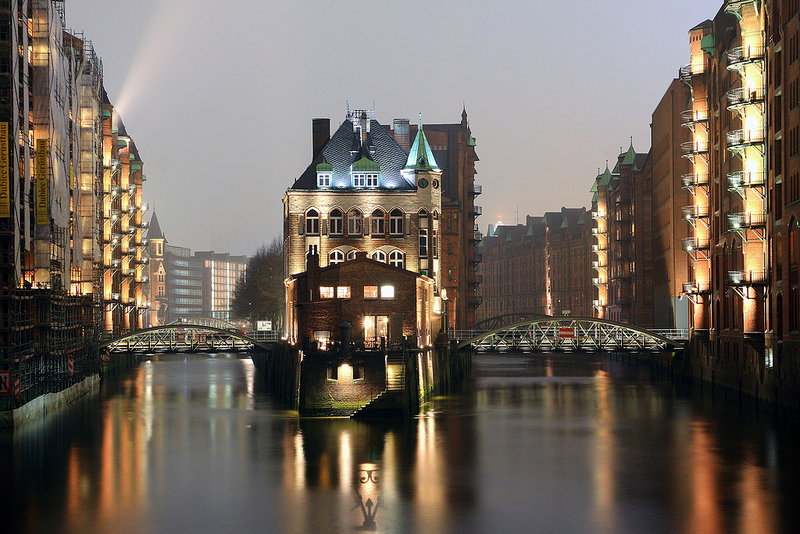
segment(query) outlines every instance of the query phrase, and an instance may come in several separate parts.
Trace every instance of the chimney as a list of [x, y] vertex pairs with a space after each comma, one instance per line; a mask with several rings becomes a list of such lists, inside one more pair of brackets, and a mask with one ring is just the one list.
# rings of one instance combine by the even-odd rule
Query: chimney
[[395, 139], [407, 154], [410, 150], [410, 130], [409, 119], [394, 119], [393, 124], [393, 134]]
[[314, 118], [312, 128], [313, 136], [313, 152], [312, 159], [316, 158], [319, 155], [326, 144], [330, 139], [330, 118]]
[[360, 118], [361, 134], [361, 145], [365, 146], [367, 138], [367, 134], [369, 133], [370, 129], [370, 122], [366, 111], [362, 111]]

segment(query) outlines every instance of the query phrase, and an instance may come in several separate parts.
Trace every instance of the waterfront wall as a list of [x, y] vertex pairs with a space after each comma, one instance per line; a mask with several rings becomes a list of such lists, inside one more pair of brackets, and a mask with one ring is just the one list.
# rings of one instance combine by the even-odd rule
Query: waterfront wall
[[0, 412], [0, 427], [14, 427], [44, 417], [47, 413], [58, 409], [71, 403], [78, 398], [86, 394], [99, 385], [100, 376], [96, 374], [85, 378], [80, 382], [74, 384], [61, 391], [45, 394], [35, 398], [18, 408]]
[[776, 350], [765, 349], [762, 339], [752, 339], [740, 334], [718, 336], [712, 339], [704, 332], [695, 332], [685, 350], [674, 362], [673, 376], [677, 379], [711, 388], [712, 395], [719, 395], [729, 400], [754, 404], [759, 408], [796, 421], [800, 420], [800, 342], [779, 342]]

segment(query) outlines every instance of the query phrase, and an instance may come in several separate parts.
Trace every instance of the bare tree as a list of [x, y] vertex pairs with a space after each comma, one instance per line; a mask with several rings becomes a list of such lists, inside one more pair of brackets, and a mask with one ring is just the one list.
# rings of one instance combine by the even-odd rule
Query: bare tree
[[234, 293], [232, 305], [232, 312], [234, 317], [248, 320], [254, 323], [259, 320], [272, 320], [274, 329], [281, 328], [285, 307], [283, 265], [283, 247], [280, 238], [276, 237], [269, 245], [262, 245], [248, 261], [247, 268], [244, 274], [237, 282]]

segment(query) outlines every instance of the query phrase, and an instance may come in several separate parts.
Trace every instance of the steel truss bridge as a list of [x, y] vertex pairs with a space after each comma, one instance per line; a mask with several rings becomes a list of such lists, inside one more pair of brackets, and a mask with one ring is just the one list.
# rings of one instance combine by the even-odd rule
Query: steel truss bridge
[[158, 352], [249, 352], [253, 350], [269, 350], [269, 346], [267, 341], [253, 339], [227, 323], [221, 322], [216, 327], [209, 324], [174, 323], [140, 330], [101, 343], [100, 347], [102, 352], [106, 353], [139, 352], [145, 353]]
[[458, 343], [458, 349], [470, 346], [477, 351], [506, 352], [514, 351], [523, 352], [575, 351], [589, 352], [594, 351], [670, 351], [683, 349], [683, 344], [676, 340], [658, 333], [630, 325], [602, 319], [582, 317], [554, 317], [546, 316], [520, 321], [484, 332], [455, 331], [454, 336]]

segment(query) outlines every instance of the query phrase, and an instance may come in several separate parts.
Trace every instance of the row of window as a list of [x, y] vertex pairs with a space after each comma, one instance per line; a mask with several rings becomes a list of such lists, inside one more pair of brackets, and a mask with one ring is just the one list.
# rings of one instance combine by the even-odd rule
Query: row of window
[[[351, 185], [355, 188], [375, 188], [379, 187], [380, 177], [378, 173], [351, 173]], [[317, 172], [317, 184], [319, 188], [329, 188], [331, 185], [331, 173], [327, 172]]]
[[[391, 251], [388, 255], [383, 251], [377, 250], [372, 253], [370, 257], [375, 260], [387, 263], [387, 258], [389, 264], [396, 267], [404, 268], [404, 255], [402, 251], [398, 250]], [[329, 265], [333, 265], [344, 262], [345, 259], [350, 260], [354, 259], [358, 250], [351, 250], [346, 255], [340, 250], [334, 250], [328, 255]]]
[[[363, 286], [363, 299], [378, 299], [380, 295], [380, 299], [393, 299], [395, 296], [394, 285], [384, 285], [382, 286]], [[320, 286], [320, 298], [325, 299], [351, 299], [351, 286], [338, 286], [334, 288], [333, 286]]]
[[[335, 209], [330, 212], [328, 219], [328, 234], [333, 236], [344, 235], [345, 222], [346, 220], [347, 235], [363, 235], [363, 214], [359, 209], [353, 208], [345, 215], [340, 209]], [[393, 209], [389, 215], [389, 235], [403, 236], [404, 225], [403, 221], [404, 215], [400, 209]], [[320, 235], [320, 214], [316, 209], [310, 209], [305, 216], [305, 234], [310, 235]], [[385, 213], [379, 209], [375, 209], [371, 215], [371, 234], [376, 235], [386, 235], [386, 222]]]

